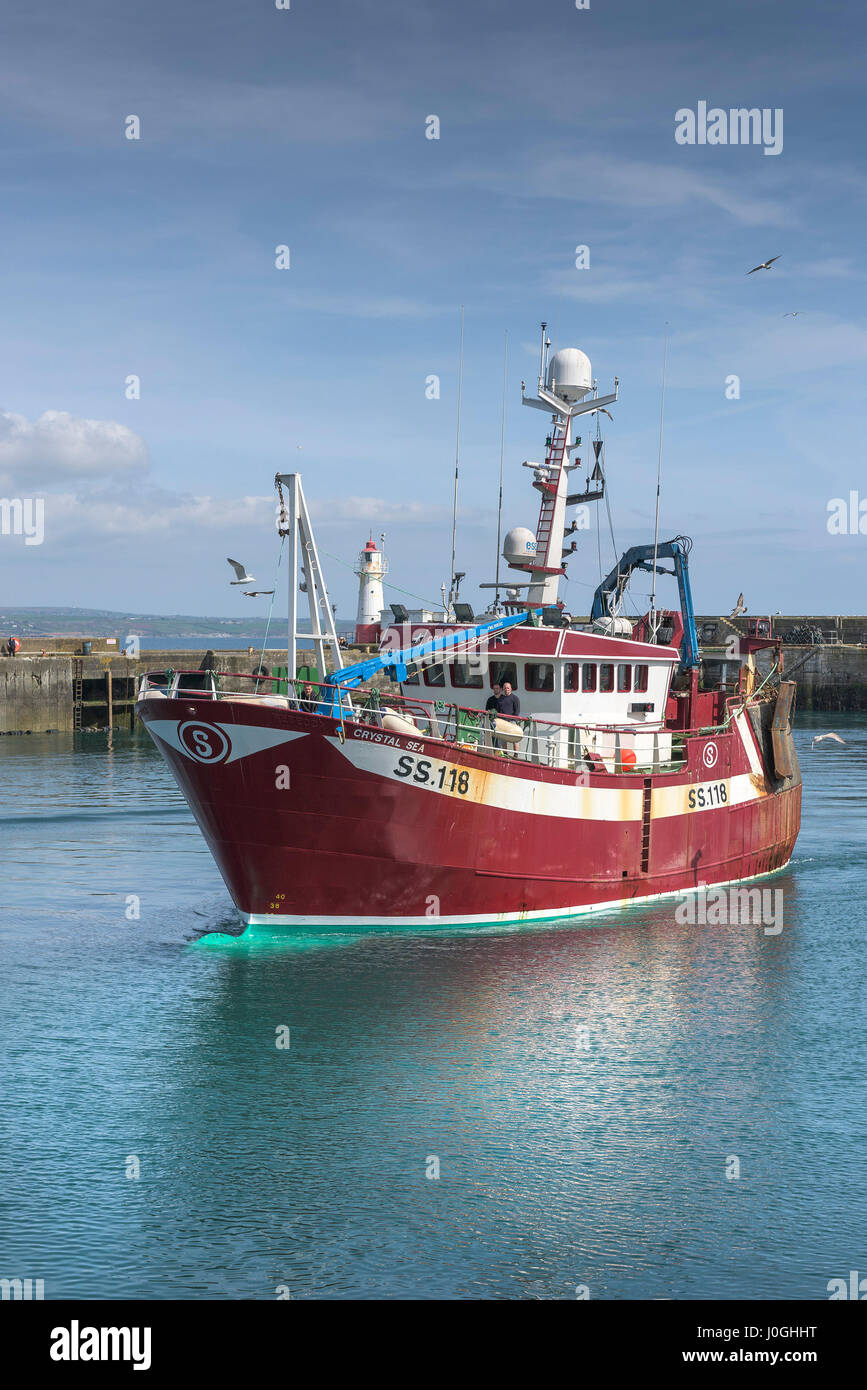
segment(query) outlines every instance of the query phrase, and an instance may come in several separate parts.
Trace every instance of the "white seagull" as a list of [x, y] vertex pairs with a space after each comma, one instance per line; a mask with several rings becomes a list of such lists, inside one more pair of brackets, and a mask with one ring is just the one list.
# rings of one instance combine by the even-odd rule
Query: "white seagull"
[[248, 574], [244, 565], [237, 561], [227, 557], [227, 561], [235, 572], [236, 576], [235, 580], [230, 581], [230, 584], [243, 584], [255, 582], [255, 577]]
[[751, 269], [747, 274], [749, 275], [755, 273], [760, 270], [768, 270], [776, 260], [780, 259], [780, 256], [775, 256]]
[[729, 617], [735, 617], [747, 611], [744, 602], [744, 596], [742, 591], [738, 597], [736, 604]]
[[788, 311], [781, 316], [786, 317], [796, 317], [800, 315], [801, 311]]
[[833, 732], [829, 732], [824, 734], [813, 736], [811, 747], [815, 747], [816, 745], [828, 740], [839, 744], [845, 746], [845, 741], [837, 734]]
[[263, 591], [259, 590], [249, 591], [245, 590], [243, 595], [251, 597], [256, 597], [264, 595], [273, 595], [275, 591], [273, 590]]

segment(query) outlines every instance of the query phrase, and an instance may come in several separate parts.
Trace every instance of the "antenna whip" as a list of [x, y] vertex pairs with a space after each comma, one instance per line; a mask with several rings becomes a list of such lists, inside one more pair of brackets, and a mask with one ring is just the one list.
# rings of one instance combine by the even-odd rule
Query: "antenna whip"
[[449, 599], [449, 609], [451, 613], [454, 596], [455, 584], [456, 528], [458, 493], [462, 390], [463, 355], [464, 337], [464, 306], [461, 305], [461, 316], [457, 419], [456, 450], [453, 507], [453, 523]]
[[501, 421], [501, 442], [499, 468], [499, 483], [497, 529], [496, 581], [495, 594], [495, 610], [499, 610], [499, 595], [500, 573], [502, 512], [505, 425], [506, 403], [507, 375], [508, 331], [506, 329], [504, 337], [503, 382], [502, 416]]
[[654, 628], [656, 570], [658, 554], [658, 539], [660, 504], [661, 480], [661, 466], [663, 439], [665, 391], [667, 367], [668, 333], [669, 324], [666, 320], [665, 329], [664, 351], [659, 436], [655, 520], [654, 553], [650, 615], [651, 627]]

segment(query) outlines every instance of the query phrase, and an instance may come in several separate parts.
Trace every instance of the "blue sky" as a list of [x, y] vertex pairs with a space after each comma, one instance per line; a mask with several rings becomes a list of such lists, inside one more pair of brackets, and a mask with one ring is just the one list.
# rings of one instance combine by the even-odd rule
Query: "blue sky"
[[[538, 505], [520, 461], [539, 457], [546, 417], [520, 407], [520, 379], [534, 384], [542, 317], [555, 344], [586, 350], [603, 392], [619, 374], [622, 400], [603, 424], [617, 548], [652, 537], [663, 332], [671, 324], [660, 533], [694, 536], [693, 585], [699, 611], [729, 610], [741, 588], [751, 611], [863, 612], [866, 535], [828, 535], [828, 500], [867, 490], [862, 438], [867, 336], [865, 323], [864, 14], [857, 4], [737, 0], [724, 6], [594, 0], [586, 11], [567, 1], [293, 0], [288, 12], [265, 0], [50, 4], [4, 14], [0, 47], [0, 287], [0, 497], [46, 497], [45, 543], [0, 535], [2, 604], [75, 604], [156, 612], [261, 614], [266, 608], [229, 588], [225, 555], [239, 556], [268, 588], [278, 558], [270, 498], [276, 469], [301, 470], [341, 618], [354, 617], [357, 584], [348, 567], [370, 532], [385, 530], [394, 584], [433, 600], [448, 575], [460, 304], [466, 312], [459, 567], [478, 606], [477, 582], [493, 578], [504, 331], [509, 333], [505, 524], [535, 524]], [[677, 145], [674, 113], [703, 101], [711, 107], [783, 108], [784, 149], [770, 157], [757, 145]], [[564, 596], [572, 611], [586, 611], [598, 573], [595, 530], [580, 540]], [[128, 114], [141, 118], [141, 140], [123, 137]], [[125, 400], [124, 380], [139, 375], [141, 400]], [[275, 269], [275, 247], [291, 247], [291, 269]], [[576, 245], [590, 246], [590, 268], [575, 269]], [[429, 114], [440, 117], [440, 140], [424, 138]], [[773, 270], [746, 276], [749, 267], [777, 254]], [[441, 378], [439, 401], [424, 394], [431, 373]], [[740, 399], [725, 398], [728, 376], [740, 377]], [[603, 517], [603, 566], [614, 558]]]

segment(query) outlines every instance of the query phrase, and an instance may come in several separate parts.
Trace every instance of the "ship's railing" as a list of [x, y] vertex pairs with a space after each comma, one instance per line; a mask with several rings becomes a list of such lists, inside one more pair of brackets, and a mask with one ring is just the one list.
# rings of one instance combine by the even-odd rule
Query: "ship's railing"
[[613, 773], [677, 771], [684, 766], [687, 758], [686, 741], [689, 735], [668, 730], [663, 725], [566, 723], [536, 716], [503, 716], [442, 701], [429, 701], [377, 691], [357, 692], [353, 719], [392, 731], [410, 734], [415, 730], [401, 727], [398, 721], [411, 723], [421, 737], [437, 739], [481, 753], [572, 771], [607, 771]]
[[446, 701], [431, 701], [370, 688], [343, 690], [300, 679], [221, 671], [145, 672], [140, 682], [139, 699], [186, 698], [240, 701], [263, 706], [331, 716], [336, 707], [342, 728], [359, 723], [395, 733], [444, 742], [499, 759], [512, 759], [572, 771], [644, 774], [680, 771], [688, 761], [688, 740], [721, 732], [729, 724], [711, 729], [674, 731], [661, 724], [614, 724], [568, 723], [534, 716], [501, 716]]

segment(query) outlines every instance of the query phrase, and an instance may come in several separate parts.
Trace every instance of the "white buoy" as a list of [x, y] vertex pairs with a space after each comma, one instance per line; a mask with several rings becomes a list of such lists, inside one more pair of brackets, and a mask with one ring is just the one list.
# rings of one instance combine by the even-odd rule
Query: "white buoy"
[[408, 717], [392, 712], [383, 715], [382, 724], [383, 729], [389, 732], [412, 735], [418, 735], [418, 727], [414, 721]]

